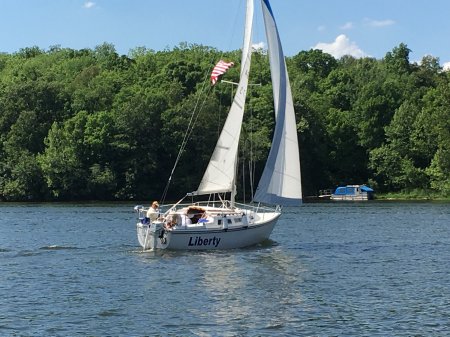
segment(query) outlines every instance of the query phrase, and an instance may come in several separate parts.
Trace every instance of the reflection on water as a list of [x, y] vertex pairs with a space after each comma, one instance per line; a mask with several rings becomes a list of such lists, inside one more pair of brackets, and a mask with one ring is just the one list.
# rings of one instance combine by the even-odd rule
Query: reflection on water
[[136, 237], [132, 205], [118, 204], [59, 205], [45, 204], [23, 205], [0, 204], [0, 331], [1, 336], [167, 336], [388, 336], [442, 336], [449, 330], [450, 302], [450, 261], [450, 205], [437, 203], [352, 203], [308, 204], [300, 208], [287, 208], [269, 240], [256, 247], [227, 251], [198, 252], [142, 251]]

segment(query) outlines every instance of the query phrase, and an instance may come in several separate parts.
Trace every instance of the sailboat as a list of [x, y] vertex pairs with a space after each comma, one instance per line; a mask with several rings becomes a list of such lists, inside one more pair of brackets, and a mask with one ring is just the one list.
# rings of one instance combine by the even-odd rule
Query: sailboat
[[[138, 213], [137, 234], [140, 245], [145, 249], [201, 250], [212, 249], [233, 249], [255, 245], [268, 239], [282, 212], [282, 206], [296, 206], [302, 203], [302, 194], [299, 152], [295, 116], [291, 91], [287, 70], [277, 27], [269, 0], [261, 0], [269, 57], [275, 109], [275, 126], [272, 144], [263, 172], [252, 202], [248, 204], [242, 204], [235, 201], [236, 189], [236, 178], [239, 140], [249, 79], [252, 54], [252, 35], [254, 11], [254, 0], [247, 0], [240, 78], [234, 99], [209, 163], [197, 190], [188, 194], [175, 204], [169, 205], [153, 221], [146, 216], [147, 209], [141, 206], [134, 207]], [[214, 196], [207, 201], [183, 203], [185, 197]], [[229, 199], [225, 199], [222, 195], [229, 195]]]

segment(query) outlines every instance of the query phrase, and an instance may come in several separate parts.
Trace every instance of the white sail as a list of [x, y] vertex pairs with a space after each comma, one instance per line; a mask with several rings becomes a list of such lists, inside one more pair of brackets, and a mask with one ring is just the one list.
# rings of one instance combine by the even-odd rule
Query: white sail
[[247, 0], [247, 5], [245, 29], [244, 40], [242, 52], [241, 71], [240, 81], [231, 107], [228, 115], [212, 156], [202, 180], [195, 194], [208, 194], [224, 192], [230, 192], [234, 189], [239, 139], [240, 135], [246, 97], [251, 60], [251, 48], [254, 5], [252, 0]]
[[270, 4], [267, 0], [261, 0], [265, 24], [273, 88], [276, 123], [272, 145], [266, 165], [254, 198], [255, 201], [269, 204], [280, 205], [293, 206], [301, 204], [302, 194], [299, 152], [295, 116], [291, 91], [287, 70], [280, 40], [276, 24]]

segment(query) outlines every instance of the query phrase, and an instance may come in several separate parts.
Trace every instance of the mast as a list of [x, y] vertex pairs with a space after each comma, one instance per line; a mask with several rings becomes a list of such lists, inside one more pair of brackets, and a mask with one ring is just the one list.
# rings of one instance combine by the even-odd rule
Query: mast
[[[247, 87], [248, 85], [248, 75], [250, 68], [252, 49], [252, 32], [253, 28], [254, 6], [254, 0], [247, 0], [246, 11], [245, 25], [244, 32], [244, 36], [242, 52], [241, 61], [244, 65], [248, 63], [248, 68], [243, 66], [242, 65], [241, 69], [240, 77], [247, 77]], [[236, 153], [234, 174], [233, 183], [232, 182], [233, 189], [231, 192], [231, 207], [235, 207], [235, 198], [237, 194], [237, 189], [236, 180], [238, 173], [238, 156], [239, 152], [237, 151]], [[245, 75], [246, 70], [247, 74]]]
[[251, 50], [254, 9], [253, 0], [247, 0], [246, 17], [244, 39], [242, 53], [240, 80], [229, 112], [209, 163], [201, 182], [197, 190], [193, 193], [199, 195], [218, 193], [231, 192], [231, 202], [234, 204], [236, 189], [236, 175], [238, 155], [238, 149], [243, 117], [250, 70], [252, 49]]

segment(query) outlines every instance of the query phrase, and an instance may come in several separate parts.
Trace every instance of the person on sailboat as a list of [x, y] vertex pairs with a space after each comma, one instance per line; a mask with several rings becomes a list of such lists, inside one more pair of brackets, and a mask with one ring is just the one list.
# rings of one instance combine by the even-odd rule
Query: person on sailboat
[[181, 225], [184, 227], [191, 225], [192, 223], [191, 219], [187, 213], [183, 213], [181, 217], [182, 221]]
[[159, 214], [159, 204], [157, 201], [153, 201], [152, 205], [149, 208], [147, 212], [147, 216], [152, 222], [156, 220], [158, 218]]
[[169, 230], [170, 230], [183, 227], [184, 226], [181, 221], [180, 216], [179, 214], [174, 213], [166, 216], [165, 219], [164, 227]]

